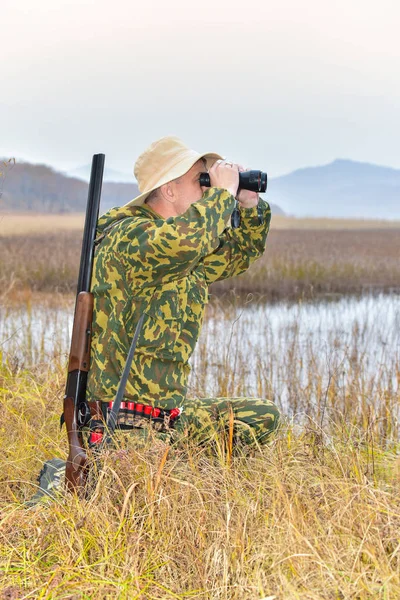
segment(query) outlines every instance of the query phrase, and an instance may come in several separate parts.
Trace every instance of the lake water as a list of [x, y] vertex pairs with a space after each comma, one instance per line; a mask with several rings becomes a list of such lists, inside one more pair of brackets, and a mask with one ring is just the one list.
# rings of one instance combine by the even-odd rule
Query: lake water
[[[400, 295], [379, 295], [356, 298], [345, 297], [332, 301], [251, 305], [243, 309], [239, 307], [225, 312], [225, 319], [219, 316], [209, 319], [203, 330], [193, 361], [192, 383], [199, 394], [216, 394], [224, 373], [229, 372], [228, 395], [235, 392], [244, 395], [270, 397], [283, 406], [292, 405], [301, 390], [314, 385], [316, 379], [325, 387], [333, 376], [344, 389], [350, 380], [353, 386], [356, 377], [365, 385], [369, 384], [372, 395], [380, 384], [397, 390], [399, 385], [400, 353]], [[209, 357], [208, 369], [204, 369], [205, 356]]]
[[[345, 297], [330, 301], [267, 304], [253, 303], [241, 307], [226, 303], [211, 304], [192, 363], [190, 391], [199, 395], [217, 395], [223, 388], [226, 393], [237, 395], [268, 396], [283, 405], [293, 401], [291, 388], [296, 384], [296, 390], [308, 385], [313, 373], [326, 383], [333, 374], [338, 378], [342, 377], [344, 386], [350, 373], [354, 381], [354, 369], [366, 381], [385, 379], [390, 386], [398, 386], [397, 375], [400, 363], [400, 295], [381, 295], [356, 298]], [[28, 366], [37, 363], [48, 363], [55, 360], [66, 361], [70, 342], [73, 308], [72, 304], [62, 308], [45, 308], [39, 305], [17, 309], [0, 307], [0, 349], [4, 359]]]

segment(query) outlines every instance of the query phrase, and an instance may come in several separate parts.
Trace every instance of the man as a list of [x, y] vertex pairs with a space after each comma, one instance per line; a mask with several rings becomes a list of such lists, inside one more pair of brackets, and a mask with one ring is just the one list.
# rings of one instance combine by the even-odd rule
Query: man
[[[268, 204], [258, 198], [258, 193], [239, 189], [239, 166], [224, 161], [215, 153], [200, 154], [190, 149], [177, 137], [164, 137], [151, 145], [137, 160], [134, 171], [141, 195], [123, 207], [111, 210], [99, 219], [92, 285], [94, 300], [93, 330], [87, 400], [100, 402], [105, 416], [107, 406], [115, 396], [133, 336], [140, 317], [144, 313], [143, 326], [139, 336], [119, 418], [120, 427], [146, 430], [146, 426], [153, 426], [159, 434], [171, 433], [174, 440], [186, 435], [201, 443], [211, 440], [221, 423], [227, 425], [232, 412], [235, 422], [235, 439], [248, 443], [253, 441], [264, 442], [278, 425], [279, 412], [272, 402], [259, 399], [190, 399], [186, 397], [187, 381], [190, 370], [189, 360], [198, 339], [208, 297], [208, 286], [215, 281], [243, 273], [263, 252], [270, 223], [270, 210]], [[236, 197], [240, 206], [241, 223], [238, 229], [230, 228], [230, 218], [236, 204]], [[208, 169], [211, 188], [201, 188], [198, 176]]]
[[[278, 408], [268, 400], [240, 398], [188, 399], [186, 393], [190, 357], [198, 339], [208, 297], [208, 286], [213, 282], [242, 273], [264, 252], [271, 214], [269, 206], [253, 192], [238, 189], [240, 166], [225, 162], [215, 153], [198, 154], [176, 137], [165, 137], [155, 142], [137, 159], [134, 171], [142, 194], [122, 208], [112, 209], [99, 219], [92, 282], [94, 305], [91, 361], [87, 392], [88, 401], [100, 403], [104, 417], [115, 396], [134, 333], [141, 315], [145, 315], [118, 420], [119, 426], [145, 435], [152, 427], [156, 435], [174, 440], [190, 438], [199, 443], [209, 442], [234, 419], [235, 443], [264, 443], [279, 424]], [[39, 477], [39, 490], [26, 506], [34, 506], [44, 497], [53, 497], [64, 476], [65, 462], [57, 458], [46, 462]], [[242, 222], [237, 230], [230, 228], [230, 219], [238, 198]], [[198, 176], [207, 169], [212, 188], [201, 188]]]

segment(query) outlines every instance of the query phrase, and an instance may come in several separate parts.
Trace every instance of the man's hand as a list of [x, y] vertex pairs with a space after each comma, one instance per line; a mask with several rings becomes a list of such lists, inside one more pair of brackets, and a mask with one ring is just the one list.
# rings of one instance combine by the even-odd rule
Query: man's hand
[[238, 166], [226, 161], [216, 161], [209, 170], [210, 182], [212, 187], [222, 188], [228, 190], [232, 195], [236, 197], [239, 183], [239, 170]]
[[[239, 206], [243, 208], [251, 208], [257, 206], [259, 201], [259, 194], [253, 191], [240, 189], [238, 194], [236, 197], [239, 203]], [[246, 170], [243, 166], [237, 165], [239, 172], [242, 172]]]

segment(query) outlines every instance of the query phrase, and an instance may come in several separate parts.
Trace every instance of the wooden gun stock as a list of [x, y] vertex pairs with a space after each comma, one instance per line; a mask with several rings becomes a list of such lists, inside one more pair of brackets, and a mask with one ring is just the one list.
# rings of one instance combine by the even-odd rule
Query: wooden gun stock
[[85, 398], [87, 377], [90, 364], [90, 355], [91, 333], [93, 310], [93, 295], [89, 292], [80, 292], [77, 298], [71, 343], [66, 390], [64, 401], [64, 418], [68, 435], [69, 451], [66, 467], [66, 485], [72, 491], [79, 491], [84, 488], [86, 481], [88, 459], [83, 444], [81, 429], [88, 421], [90, 417], [90, 410]]

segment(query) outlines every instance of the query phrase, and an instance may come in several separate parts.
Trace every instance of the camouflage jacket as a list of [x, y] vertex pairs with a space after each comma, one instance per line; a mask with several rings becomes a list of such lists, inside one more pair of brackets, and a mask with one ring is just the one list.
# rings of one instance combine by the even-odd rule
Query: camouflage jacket
[[183, 405], [190, 366], [189, 360], [198, 338], [208, 297], [208, 287], [212, 282], [240, 274], [264, 252], [271, 214], [268, 203], [260, 200], [264, 223], [259, 225], [257, 208], [241, 209], [242, 222], [238, 229], [227, 227], [236, 200], [227, 190], [211, 187], [183, 215], [164, 219], [147, 206], [113, 208], [99, 219], [92, 282], [94, 298], [93, 332], [91, 351], [91, 365], [88, 382], [88, 396], [90, 400], [110, 401], [114, 398], [140, 314], [146, 314], [138, 342], [124, 399], [169, 409]]

